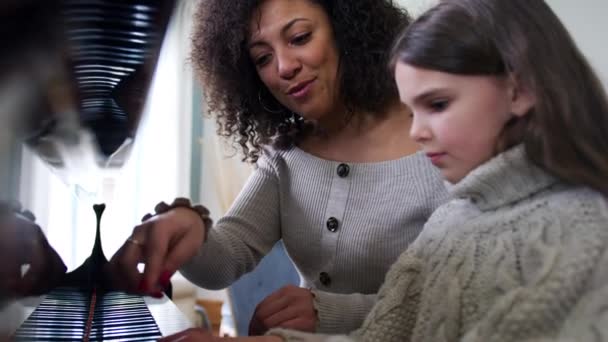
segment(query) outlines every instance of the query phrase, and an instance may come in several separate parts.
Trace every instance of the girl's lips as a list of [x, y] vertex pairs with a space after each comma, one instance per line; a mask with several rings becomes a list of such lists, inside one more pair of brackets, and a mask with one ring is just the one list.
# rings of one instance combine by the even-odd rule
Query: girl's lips
[[446, 153], [426, 153], [427, 156], [434, 165], [438, 165], [440, 162], [442, 158], [442, 157], [446, 155]]

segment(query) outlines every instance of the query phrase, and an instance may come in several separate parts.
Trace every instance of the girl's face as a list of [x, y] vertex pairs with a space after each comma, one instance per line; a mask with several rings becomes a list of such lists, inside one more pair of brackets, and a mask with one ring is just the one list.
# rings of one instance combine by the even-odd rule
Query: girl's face
[[458, 75], [420, 68], [404, 63], [396, 63], [395, 77], [402, 102], [411, 108], [413, 115], [413, 121], [409, 136], [419, 143], [433, 164], [440, 169], [445, 179], [454, 184], [463, 179], [468, 173], [494, 156], [499, 138], [507, 122], [513, 117], [526, 115], [534, 103], [531, 97], [515, 88], [514, 83], [506, 77]]
[[310, 120], [318, 120], [337, 110], [338, 88], [338, 54], [329, 17], [321, 6], [309, 0], [267, 0], [262, 2], [250, 20], [250, 34], [248, 42], [250, 56], [262, 81], [277, 100], [291, 110]]

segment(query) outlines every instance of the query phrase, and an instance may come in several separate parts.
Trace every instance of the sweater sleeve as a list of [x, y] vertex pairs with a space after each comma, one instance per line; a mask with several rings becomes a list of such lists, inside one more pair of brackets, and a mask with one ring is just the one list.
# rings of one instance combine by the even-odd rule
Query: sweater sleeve
[[376, 294], [372, 294], [366, 295], [357, 293], [351, 294], [338, 294], [317, 290], [313, 290], [314, 298], [314, 305], [318, 315], [318, 321], [317, 331], [321, 333], [334, 333], [352, 331], [360, 327], [364, 320], [376, 301]]
[[[608, 302], [608, 284], [589, 292], [580, 299], [574, 309], [568, 316], [559, 332], [557, 340], [562, 341], [608, 341], [608, 313], [606, 309]], [[608, 265], [608, 259], [605, 252], [605, 256], [602, 261], [602, 265]], [[608, 273], [604, 273], [603, 278], [605, 279]], [[608, 266], [602, 266], [605, 270]]]
[[180, 268], [180, 272], [188, 279], [199, 286], [210, 289], [221, 289], [230, 285], [244, 274], [253, 270], [263, 256], [268, 253], [281, 236], [279, 198], [279, 184], [276, 169], [273, 164], [272, 157], [265, 153], [258, 162], [258, 166], [254, 171], [239, 194], [229, 210], [209, 232], [206, 242], [200, 247], [196, 255], [187, 263]]
[[[513, 297], [527, 298], [530, 294], [521, 290], [502, 301], [496, 306], [501, 306], [506, 302], [514, 306], [508, 310], [496, 308], [489, 314], [489, 319], [481, 322], [471, 331], [466, 335], [463, 341], [501, 341], [556, 342], [565, 342], [608, 341], [608, 313], [605, 308], [608, 303], [608, 284], [590, 291], [583, 291], [574, 301], [572, 297], [555, 298], [553, 305], [537, 305], [516, 300]], [[607, 253], [606, 252], [600, 264], [608, 265]], [[526, 317], [533, 322], [529, 324], [522, 323]], [[602, 277], [605, 285], [608, 273], [604, 273]], [[503, 316], [500, 321], [495, 321], [496, 316]], [[491, 327], [495, 327], [498, 331], [490, 331]], [[605, 270], [608, 269], [607, 265], [601, 267]], [[514, 328], [520, 327], [521, 331]]]
[[[523, 284], [507, 292], [494, 302], [484, 317], [467, 332], [463, 341], [536, 341], [542, 340], [563, 341], [605, 341], [608, 337], [608, 315], [605, 308], [608, 303], [608, 291], [606, 285], [608, 281], [608, 271], [606, 254], [608, 242], [608, 218], [605, 208], [579, 205], [575, 203], [564, 204], [561, 213], [554, 211], [551, 215], [556, 219], [551, 223], [537, 226], [527, 237], [521, 256]], [[568, 206], [579, 206], [578, 211], [568, 210]]]

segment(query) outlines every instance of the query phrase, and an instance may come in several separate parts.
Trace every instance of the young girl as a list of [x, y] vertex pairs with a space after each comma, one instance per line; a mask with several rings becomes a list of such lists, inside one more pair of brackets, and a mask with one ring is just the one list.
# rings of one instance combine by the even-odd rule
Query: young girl
[[392, 267], [378, 296], [379, 300], [360, 329], [348, 337], [311, 335], [285, 330], [271, 330], [268, 341], [341, 341], [346, 340], [381, 341], [527, 341], [531, 340], [598, 341], [608, 339], [608, 204], [608, 103], [602, 86], [558, 19], [543, 0], [453, 0], [442, 2], [420, 18], [398, 38], [393, 53], [393, 65], [401, 99], [412, 109], [414, 121], [410, 133], [447, 180], [452, 199], [433, 213], [419, 237]]

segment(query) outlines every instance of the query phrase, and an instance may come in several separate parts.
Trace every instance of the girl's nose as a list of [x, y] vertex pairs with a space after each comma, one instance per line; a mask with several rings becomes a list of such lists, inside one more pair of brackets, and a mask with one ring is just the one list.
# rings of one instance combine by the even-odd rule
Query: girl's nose
[[411, 139], [420, 144], [431, 139], [432, 135], [430, 130], [426, 121], [418, 116], [413, 115], [412, 123], [409, 132]]

